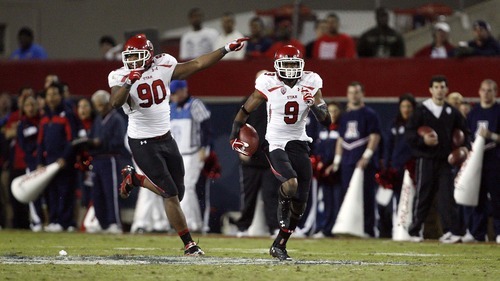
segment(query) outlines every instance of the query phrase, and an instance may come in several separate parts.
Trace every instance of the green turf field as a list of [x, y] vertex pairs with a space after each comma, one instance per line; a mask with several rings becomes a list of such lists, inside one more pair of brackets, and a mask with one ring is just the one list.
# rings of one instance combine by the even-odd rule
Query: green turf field
[[[207, 255], [202, 258], [183, 257], [182, 243], [178, 237], [173, 235], [95, 235], [79, 233], [34, 233], [27, 231], [2, 230], [0, 234], [0, 280], [206, 280], [410, 280], [500, 280], [500, 245], [493, 243], [459, 244], [447, 245], [431, 240], [422, 243], [398, 242], [376, 239], [361, 240], [344, 238], [316, 239], [292, 238], [288, 246], [290, 255], [295, 259], [291, 262], [280, 262], [271, 258], [267, 252], [272, 241], [268, 238], [238, 238], [215, 235], [194, 235]], [[59, 256], [59, 250], [66, 250], [67, 256]]]

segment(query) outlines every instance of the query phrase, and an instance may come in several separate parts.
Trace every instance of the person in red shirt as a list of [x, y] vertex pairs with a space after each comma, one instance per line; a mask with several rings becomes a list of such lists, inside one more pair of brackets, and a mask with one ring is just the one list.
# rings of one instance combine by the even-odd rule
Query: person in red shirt
[[274, 58], [276, 51], [282, 47], [287, 45], [291, 45], [297, 48], [302, 54], [305, 53], [305, 48], [303, 44], [299, 40], [292, 38], [292, 25], [290, 20], [286, 19], [281, 21], [277, 24], [277, 28], [275, 32], [275, 41], [267, 51], [266, 50], [265, 56], [269, 58]]
[[338, 15], [333, 13], [327, 16], [326, 20], [330, 27], [329, 29], [329, 33], [322, 36], [317, 39], [314, 44], [312, 58], [321, 59], [353, 58], [357, 57], [356, 53], [355, 42], [349, 35], [339, 32], [339, 28], [340, 22]]

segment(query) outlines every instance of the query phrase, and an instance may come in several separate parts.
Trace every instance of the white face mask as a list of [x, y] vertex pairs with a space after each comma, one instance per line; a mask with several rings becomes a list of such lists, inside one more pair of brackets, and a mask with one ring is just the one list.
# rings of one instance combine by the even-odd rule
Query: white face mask
[[[145, 68], [146, 64], [147, 61], [151, 58], [151, 54], [149, 51], [145, 50], [127, 50], [122, 52], [122, 61], [126, 69], [140, 69]], [[128, 58], [132, 55], [136, 55], [138, 59], [130, 59]]]
[[[275, 60], [274, 65], [275, 68], [279, 76], [280, 77], [286, 79], [297, 79], [301, 77], [303, 72], [304, 64], [304, 60], [300, 58], [280, 58]], [[289, 64], [295, 64], [295, 67], [288, 67]]]

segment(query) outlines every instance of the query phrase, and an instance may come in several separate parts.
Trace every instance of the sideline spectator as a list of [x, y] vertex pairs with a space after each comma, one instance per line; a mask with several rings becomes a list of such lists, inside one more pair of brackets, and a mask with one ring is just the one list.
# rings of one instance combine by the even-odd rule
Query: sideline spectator
[[452, 57], [454, 52], [455, 46], [450, 43], [449, 38], [450, 28], [448, 24], [444, 22], [437, 22], [433, 27], [431, 31], [432, 39], [432, 43], [423, 47], [414, 54], [414, 58], [447, 58]]
[[[10, 114], [4, 129], [5, 138], [9, 143], [9, 150], [10, 150], [8, 163], [9, 175], [9, 186], [13, 179], [26, 173], [26, 164], [24, 160], [24, 152], [21, 148], [17, 139], [18, 126], [23, 116], [23, 110], [22, 106], [26, 98], [34, 95], [33, 89], [29, 87], [24, 87], [19, 90], [19, 94], [17, 98], [17, 110]], [[29, 229], [29, 210], [27, 205], [18, 201], [12, 194], [11, 190], [9, 187], [10, 201], [13, 211], [12, 227], [15, 228]]]
[[494, 80], [486, 79], [481, 84], [479, 89], [480, 103], [472, 109], [467, 119], [468, 128], [474, 133], [474, 138], [480, 135], [485, 138], [486, 142], [481, 173], [481, 181], [479, 195], [479, 204], [475, 207], [465, 207], [466, 222], [469, 223], [468, 227], [473, 238], [463, 242], [487, 241], [488, 217], [491, 212], [493, 219], [493, 227], [496, 238], [496, 243], [500, 245], [500, 175], [499, 171], [500, 163], [500, 106], [496, 100], [498, 88], [497, 84]]
[[188, 14], [188, 19], [193, 29], [183, 34], [180, 41], [179, 58], [181, 60], [188, 60], [193, 59], [204, 54], [212, 52], [215, 48], [215, 41], [219, 34], [215, 29], [202, 26], [204, 18], [204, 12], [199, 8], [192, 8]]
[[349, 84], [347, 88], [347, 100], [348, 98], [347, 110], [343, 114], [340, 120], [339, 137], [336, 144], [334, 160], [332, 165], [327, 168], [327, 174], [341, 170], [342, 198], [345, 197], [351, 179], [356, 168], [360, 168], [364, 170], [363, 187], [363, 202], [358, 202], [364, 205], [364, 232], [371, 237], [376, 237], [375, 232], [375, 212], [376, 208], [375, 203], [375, 193], [376, 187], [375, 176], [377, 164], [377, 156], [377, 149], [381, 139], [379, 119], [378, 115], [372, 108], [365, 105], [364, 100], [364, 86], [359, 82], [354, 81]]
[[118, 234], [122, 233], [122, 227], [120, 217], [120, 210], [118, 200], [118, 189], [120, 172], [122, 165], [129, 163], [126, 158], [129, 154], [125, 147], [124, 140], [126, 132], [126, 122], [120, 113], [111, 106], [110, 101], [110, 95], [107, 91], [101, 90], [97, 90], [92, 96], [91, 100], [97, 114], [90, 131], [88, 142], [89, 146], [89, 152], [92, 158], [92, 198], [95, 214], [104, 233]]
[[500, 56], [500, 43], [492, 36], [491, 31], [491, 26], [486, 21], [482, 20], [478, 20], [473, 23], [474, 38], [467, 42], [459, 42], [459, 46], [455, 50], [456, 57], [479, 56]]
[[63, 88], [61, 84], [54, 83], [45, 90], [45, 98], [46, 106], [40, 123], [37, 153], [37, 159], [38, 167], [45, 166], [57, 162], [61, 165], [62, 169], [58, 172], [48, 185], [44, 192], [46, 197], [49, 214], [49, 224], [45, 227], [45, 231], [50, 232], [60, 232], [64, 230], [71, 232], [76, 230], [76, 224], [74, 220], [74, 214], [76, 178], [76, 171], [74, 167], [74, 161], [73, 150], [71, 146], [71, 142], [76, 135], [77, 125], [73, 110], [65, 105], [63, 95]]
[[[452, 149], [452, 135], [455, 128], [463, 131], [465, 136], [465, 144], [470, 150], [470, 134], [463, 117], [457, 110], [444, 100], [448, 91], [448, 82], [445, 76], [433, 76], [429, 84], [429, 90], [431, 97], [418, 105], [407, 123], [405, 136], [412, 150], [413, 155], [416, 159], [416, 169], [415, 173], [416, 183], [416, 195], [412, 212], [413, 219], [408, 231], [412, 242], [423, 242], [422, 227], [436, 196], [438, 197], [438, 210], [444, 235], [438, 240], [442, 243], [457, 243], [461, 241], [461, 233], [458, 209], [453, 196], [453, 175], [452, 168], [447, 159]], [[421, 126], [430, 126], [437, 134], [426, 133], [422, 136], [416, 133]]]
[[[216, 42], [214, 46], [221, 46], [235, 39], [243, 37], [243, 34], [237, 30], [234, 29], [235, 25], [235, 18], [233, 12], [225, 12], [221, 19], [221, 24], [223, 31], [217, 38]], [[242, 50], [238, 52], [233, 52], [226, 55], [222, 60], [242, 60], [245, 56], [245, 52], [246, 51]]]
[[[91, 159], [90, 155], [88, 152], [88, 147], [84, 145], [77, 145], [74, 143], [81, 143], [82, 140], [87, 140], [93, 123], [95, 118], [95, 112], [92, 106], [91, 101], [87, 98], [82, 98], [77, 103], [76, 109], [77, 121], [77, 138], [73, 142], [73, 146], [76, 159], [75, 167], [77, 171], [77, 199], [80, 207], [77, 217], [78, 219], [85, 219], [85, 217], [88, 213], [88, 209], [91, 205], [91, 195], [92, 181], [90, 169]], [[78, 225], [84, 225], [79, 222], [77, 220]], [[80, 216], [80, 212], [85, 215]], [[90, 229], [86, 228], [87, 232]]]
[[211, 114], [201, 100], [193, 97], [189, 94], [186, 80], [173, 80], [170, 84], [171, 100], [170, 104], [171, 130], [173, 136], [176, 141], [184, 163], [185, 172], [184, 179], [185, 190], [184, 199], [180, 202], [186, 218], [188, 228], [194, 232], [201, 232], [203, 224], [202, 216], [199, 203], [199, 199], [196, 192], [196, 184], [210, 151], [211, 134], [210, 121]]
[[405, 138], [405, 127], [416, 106], [416, 101], [412, 94], [404, 94], [399, 97], [399, 106], [398, 113], [392, 122], [387, 133], [387, 140], [385, 143], [383, 169], [379, 175], [387, 177], [385, 178], [391, 181], [387, 183], [392, 185], [393, 194], [393, 198], [387, 206], [378, 205], [379, 218], [379, 237], [384, 238], [388, 238], [392, 237], [393, 221], [393, 216], [397, 211], [402, 188], [403, 178], [405, 170], [413, 168], [414, 162], [409, 144]]
[[[34, 171], [37, 166], [37, 158], [36, 153], [40, 119], [40, 113], [38, 109], [38, 105], [34, 95], [27, 95], [21, 103], [22, 116], [19, 124], [17, 128], [17, 142], [22, 150], [24, 155], [24, 160], [27, 167], [28, 173]], [[43, 209], [43, 205], [45, 202], [43, 194], [35, 200], [29, 203], [29, 207], [30, 227], [33, 232], [39, 232], [43, 230], [43, 224], [45, 220]]]
[[403, 38], [400, 33], [388, 26], [389, 14], [387, 9], [379, 6], [375, 11], [377, 25], [362, 34], [359, 40], [357, 49], [359, 57], [377, 57], [381, 58], [394, 57], [405, 57], [405, 44]]
[[28, 27], [24, 27], [19, 30], [18, 35], [18, 40], [19, 48], [14, 51], [10, 56], [10, 59], [15, 60], [40, 60], [47, 59], [47, 54], [44, 48], [38, 44], [34, 43], [34, 37], [33, 30]]

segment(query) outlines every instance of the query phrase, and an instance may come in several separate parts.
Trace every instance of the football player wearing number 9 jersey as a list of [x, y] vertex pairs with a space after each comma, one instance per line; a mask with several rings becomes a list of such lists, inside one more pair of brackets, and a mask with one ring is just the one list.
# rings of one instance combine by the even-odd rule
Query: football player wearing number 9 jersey
[[305, 209], [312, 177], [312, 168], [309, 156], [309, 149], [308, 142], [313, 141], [305, 132], [306, 121], [309, 111], [313, 112], [318, 121], [328, 127], [331, 121], [321, 92], [322, 80], [318, 74], [308, 71], [304, 71], [304, 62], [302, 54], [298, 49], [288, 44], [280, 48], [275, 54], [274, 65], [276, 72], [266, 72], [257, 77], [255, 84], [255, 89], [236, 115], [230, 137], [230, 142], [233, 149], [243, 154], [247, 145], [238, 139], [239, 131], [246, 121], [250, 113], [265, 101], [267, 106], [267, 130], [265, 138], [269, 145], [269, 158], [272, 171], [281, 182], [279, 192], [278, 209], [277, 213], [280, 230], [270, 249], [270, 255], [282, 261], [292, 260], [286, 249], [287, 242], [297, 225]]
[[122, 169], [123, 180], [120, 189], [120, 195], [124, 198], [128, 197], [134, 187], [143, 186], [164, 198], [166, 213], [170, 223], [177, 232], [184, 244], [185, 248], [184, 254], [188, 256], [200, 256], [205, 254], [193, 240], [187, 226], [186, 220], [180, 205], [185, 190], [184, 181], [184, 169], [183, 160], [176, 143], [171, 135], [169, 98], [171, 93], [169, 87], [170, 81], [175, 79], [182, 80], [199, 71], [214, 65], [228, 53], [242, 49], [247, 38], [237, 39], [212, 52], [183, 63], [178, 63], [175, 58], [165, 53], [154, 56], [153, 46], [143, 33], [132, 37], [125, 43], [122, 58], [124, 66], [111, 72], [107, 78], [111, 89], [111, 103], [115, 108], [122, 107], [129, 118], [128, 127], [128, 139], [133, 158], [145, 175], [137, 173], [132, 166], [127, 166]]

